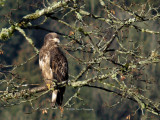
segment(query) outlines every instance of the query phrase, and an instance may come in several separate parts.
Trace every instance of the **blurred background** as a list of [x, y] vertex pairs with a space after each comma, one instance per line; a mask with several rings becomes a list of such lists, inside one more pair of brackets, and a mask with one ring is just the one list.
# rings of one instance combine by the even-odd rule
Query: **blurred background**
[[[23, 102], [18, 105], [13, 105], [9, 107], [0, 107], [0, 119], [3, 120], [51, 120], [55, 119], [72, 120], [70, 119], [79, 120], [124, 120], [129, 119], [138, 120], [145, 119], [146, 116], [151, 120], [158, 120], [159, 118], [155, 116], [148, 113], [147, 115], [143, 116], [137, 104], [127, 99], [123, 101], [123, 98], [114, 95], [114, 94], [105, 92], [94, 88], [82, 87], [80, 93], [80, 99], [73, 99], [73, 107], [64, 109], [63, 118], [61, 118], [61, 114], [59, 109], [50, 109], [45, 111], [37, 110], [35, 108], [44, 108], [48, 106], [48, 102], [51, 97], [50, 93], [39, 98], [38, 98], [33, 102], [33, 106], [28, 102], [23, 103]], [[29, 58], [36, 54], [35, 53], [32, 47], [25, 39], [22, 35], [17, 32], [15, 32], [13, 36], [7, 41], [0, 43], [0, 51], [4, 53], [0, 55], [0, 64], [9, 65], [16, 65], [25, 61]], [[23, 16], [34, 12], [38, 9], [42, 9], [44, 7], [41, 0], [7, 0], [4, 2], [4, 6], [0, 6], [0, 29], [10, 27], [11, 24], [15, 22], [19, 22]], [[124, 46], [130, 48], [133, 44], [126, 41], [133, 40], [135, 46], [139, 44], [143, 45], [141, 49], [141, 54], [145, 56], [149, 56], [151, 51], [155, 50], [159, 51], [159, 44], [157, 44], [159, 40], [160, 35], [150, 34], [126, 28], [127, 29], [123, 29], [123, 34], [122, 38]], [[17, 74], [16, 78], [17, 84], [27, 83], [28, 84], [41, 84], [43, 81], [39, 67], [38, 60], [38, 55], [25, 64], [17, 68], [13, 73]], [[159, 71], [160, 67], [160, 63], [149, 65], [146, 67], [144, 72], [146, 76], [145, 77], [150, 79], [154, 84], [147, 85], [145, 86], [149, 91], [145, 95], [149, 98], [155, 101], [159, 102], [160, 97], [159, 93], [160, 87], [160, 73]], [[25, 29], [26, 34], [32, 39], [36, 47], [40, 49], [43, 44], [43, 38], [49, 31], [38, 29]], [[62, 24], [59, 23], [55, 20], [49, 19], [40, 27], [46, 28], [49, 30], [69, 35], [71, 30]], [[100, 5], [99, 0], [84, 0], [86, 10], [96, 15], [104, 17], [104, 14]], [[71, 57], [65, 52], [69, 62], [69, 70], [70, 78], [71, 80], [71, 75], [75, 76], [82, 70], [83, 66], [79, 64]], [[133, 11], [137, 9], [137, 7], [143, 5], [147, 0], [112, 0], [117, 3], [122, 2], [127, 6], [130, 6], [133, 2], [132, 9]], [[160, 31], [160, 20], [155, 21], [149, 21], [139, 25], [139, 26], [150, 29], [154, 31]], [[129, 17], [127, 13], [121, 11], [112, 5], [110, 8], [119, 19], [126, 19]], [[67, 87], [64, 100], [66, 102], [78, 89], [78, 88]], [[90, 58], [89, 54], [84, 54], [80, 52], [69, 52], [69, 53], [82, 59], [88, 59]], [[101, 23], [86, 18], [85, 21], [102, 29], [107, 27]], [[64, 18], [66, 22], [71, 25], [75, 25], [75, 19], [71, 14]], [[110, 28], [108, 31], [106, 29], [107, 34], [106, 39], [110, 39], [113, 32]], [[60, 37], [62, 44], [66, 44], [70, 41], [60, 35]], [[160, 5], [160, 1], [150, 0], [153, 4], [156, 7]], [[57, 11], [54, 16], [62, 17], [63, 13]], [[43, 18], [37, 20], [32, 22], [37, 24], [41, 22]], [[0, 90], [4, 90], [6, 85], [2, 84]], [[152, 14], [156, 14], [154, 10]], [[113, 47], [117, 47], [115, 43]], [[130, 114], [133, 117], [129, 118]]]

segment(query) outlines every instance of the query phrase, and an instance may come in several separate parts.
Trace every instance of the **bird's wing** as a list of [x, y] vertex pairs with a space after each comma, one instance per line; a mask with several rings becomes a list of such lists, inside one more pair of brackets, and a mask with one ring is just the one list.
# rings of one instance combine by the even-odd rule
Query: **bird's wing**
[[[52, 50], [51, 53], [51, 65], [50, 63], [52, 70], [53, 74], [53, 78], [57, 80], [57, 82], [67, 81], [68, 79], [68, 63], [66, 58], [63, 54], [62, 51], [61, 51], [57, 48], [56, 48]], [[61, 106], [62, 105], [63, 97], [65, 91], [65, 87], [58, 87], [58, 92], [57, 92], [56, 96], [54, 91], [51, 98], [55, 98], [55, 95], [56, 97], [56, 100], [57, 104]], [[55, 99], [52, 99], [52, 101], [55, 101]]]
[[57, 80], [59, 82], [64, 81], [68, 79], [68, 63], [66, 57], [63, 55], [62, 50], [61, 52], [58, 48], [57, 50], [52, 50], [51, 53], [51, 65], [50, 63], [53, 74], [53, 78]]

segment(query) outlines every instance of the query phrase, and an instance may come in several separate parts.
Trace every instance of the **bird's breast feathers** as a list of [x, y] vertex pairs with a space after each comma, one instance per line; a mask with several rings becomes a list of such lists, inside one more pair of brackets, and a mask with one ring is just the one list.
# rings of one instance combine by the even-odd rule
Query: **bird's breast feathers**
[[41, 71], [42, 69], [42, 74], [45, 79], [53, 79], [53, 75], [52, 70], [50, 66], [50, 52], [43, 52], [45, 53], [40, 53], [42, 54], [40, 58], [39, 59], [39, 64]]

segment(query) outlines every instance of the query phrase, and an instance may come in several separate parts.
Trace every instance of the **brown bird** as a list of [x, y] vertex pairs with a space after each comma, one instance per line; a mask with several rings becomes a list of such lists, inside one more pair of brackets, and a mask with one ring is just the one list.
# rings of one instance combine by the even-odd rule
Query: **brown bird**
[[[58, 45], [58, 44], [60, 41], [57, 34], [55, 33], [48, 33], [44, 38], [44, 44], [40, 50], [39, 55], [39, 65], [42, 72], [42, 75], [46, 84], [48, 88], [49, 89], [54, 87], [53, 80], [56, 80], [56, 84], [57, 83], [64, 81], [68, 81], [68, 63], [66, 58], [62, 51], [60, 49]], [[65, 91], [65, 87], [59, 87], [55, 89], [54, 89], [52, 93], [52, 102], [54, 106], [56, 102], [60, 107], [62, 105], [63, 97]]]

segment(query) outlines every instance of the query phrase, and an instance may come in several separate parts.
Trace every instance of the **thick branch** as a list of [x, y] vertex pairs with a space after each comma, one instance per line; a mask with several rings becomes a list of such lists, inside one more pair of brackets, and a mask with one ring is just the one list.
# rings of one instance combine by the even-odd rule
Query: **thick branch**
[[30, 97], [36, 93], [39, 93], [47, 90], [48, 89], [44, 84], [43, 86], [35, 87], [31, 89], [25, 89], [17, 92], [13, 92], [7, 93], [4, 91], [2, 96], [1, 94], [1, 100], [3, 101], [7, 101], [11, 99], [26, 98]]
[[18, 28], [30, 26], [30, 23], [29, 22], [39, 18], [40, 17], [47, 14], [53, 13], [54, 11], [55, 10], [63, 6], [66, 6], [69, 2], [71, 0], [65, 0], [63, 1], [57, 2], [56, 4], [52, 4], [49, 6], [45, 8], [40, 10], [36, 10], [34, 13], [30, 14], [27, 15], [23, 17], [21, 21], [12, 25], [10, 26], [12, 27], [6, 28], [2, 28], [1, 32], [0, 33], [0, 40], [8, 40], [13, 34], [17, 27]]
[[[79, 87], [84, 86], [88, 87], [92, 87], [94, 88], [103, 90], [107, 92], [110, 92], [119, 96], [126, 98], [135, 102], [142, 108], [140, 109], [146, 109], [156, 115], [160, 115], [160, 109], [159, 111], [158, 106], [155, 106], [152, 101], [151, 101], [135, 91], [131, 89], [124, 89], [111, 90], [106, 88], [95, 86], [89, 85], [90, 83], [94, 83], [95, 81], [100, 80], [107, 79], [109, 75], [101, 75], [103, 76], [94, 77], [94, 78], [82, 81], [71, 81], [67, 83], [68, 82], [57, 83], [54, 88], [49, 89], [52, 90], [60, 86], [66, 86]], [[18, 92], [12, 93], [4, 93], [3, 97], [1, 97], [1, 101], [13, 99], [24, 98], [32, 97], [34, 94], [47, 91], [48, 89], [46, 85], [42, 85], [44, 86], [35, 87], [30, 89], [22, 90]], [[117, 91], [117, 90], [120, 91], [118, 93]]]

